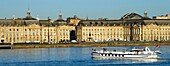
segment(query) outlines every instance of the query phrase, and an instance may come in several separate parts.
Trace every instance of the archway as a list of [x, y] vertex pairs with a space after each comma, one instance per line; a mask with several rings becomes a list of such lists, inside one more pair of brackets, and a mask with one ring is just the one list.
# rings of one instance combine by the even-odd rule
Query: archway
[[77, 31], [73, 30], [71, 31], [70, 32], [70, 42], [72, 40], [76, 40], [77, 39], [76, 36], [76, 32]]

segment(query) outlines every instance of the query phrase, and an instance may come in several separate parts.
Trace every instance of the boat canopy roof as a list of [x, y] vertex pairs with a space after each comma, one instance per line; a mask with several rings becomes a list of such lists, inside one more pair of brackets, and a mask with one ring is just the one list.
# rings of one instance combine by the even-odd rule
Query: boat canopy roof
[[143, 51], [143, 49], [131, 49], [134, 51]]

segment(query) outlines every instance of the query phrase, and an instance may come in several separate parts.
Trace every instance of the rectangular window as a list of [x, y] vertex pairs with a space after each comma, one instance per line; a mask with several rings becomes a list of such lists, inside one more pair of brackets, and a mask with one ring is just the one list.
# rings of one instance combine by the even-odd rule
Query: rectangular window
[[33, 36], [35, 36], [35, 34], [36, 33], [32, 32]]
[[31, 32], [29, 32], [30, 37], [31, 36]]
[[52, 32], [49, 34], [52, 35]]
[[22, 36], [22, 32], [20, 32], [21, 37]]
[[44, 32], [44, 36], [46, 36], [46, 32]]

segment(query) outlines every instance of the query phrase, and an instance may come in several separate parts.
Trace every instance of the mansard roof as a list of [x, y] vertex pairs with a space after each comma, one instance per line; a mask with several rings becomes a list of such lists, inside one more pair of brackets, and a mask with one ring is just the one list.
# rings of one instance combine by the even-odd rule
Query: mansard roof
[[9, 19], [0, 19], [0, 25], [16, 25], [16, 24], [13, 20]]
[[3, 26], [27, 26], [33, 24], [34, 24], [47, 27], [48, 26], [57, 26], [64, 25], [68, 25], [66, 21], [66, 23], [54, 22], [51, 20], [21, 20], [7, 19], [0, 19], [0, 25]]
[[40, 25], [47, 26], [54, 26], [56, 25], [48, 20], [39, 20], [40, 24]]
[[121, 25], [122, 25], [122, 21], [118, 20], [81, 20], [78, 25], [79, 26], [92, 26], [90, 25], [97, 26], [103, 26], [104, 25], [111, 26], [116, 25], [114, 26], [118, 25], [116, 26]]
[[167, 19], [162, 20], [161, 18], [161, 20], [155, 19], [147, 19], [149, 20], [143, 19], [137, 19], [133, 20], [81, 20], [78, 25], [79, 26], [118, 26], [131, 24], [144, 25], [154, 24], [159, 25], [170, 25], [170, 18], [169, 20]]
[[170, 19], [155, 19], [153, 20], [143, 20], [145, 24], [150, 24], [163, 25], [170, 25]]
[[[138, 19], [134, 20], [81, 20], [78, 25], [79, 26], [118, 26], [131, 24], [146, 25], [152, 24], [161, 25], [170, 25], [170, 19], [147, 19], [149, 20], [143, 19]], [[50, 26], [57, 26], [68, 25], [68, 23], [62, 23], [54, 22], [51, 20], [52, 21], [46, 20], [22, 20], [6, 19], [0, 19], [0, 25], [3, 26], [27, 26], [32, 24], [36, 24], [42, 26], [47, 26], [45, 27]]]
[[26, 27], [28, 25], [35, 24], [39, 24], [39, 20], [24, 20]]
[[23, 20], [38, 20], [35, 18], [30, 17], [32, 16], [27, 16], [26, 18], [23, 18]]

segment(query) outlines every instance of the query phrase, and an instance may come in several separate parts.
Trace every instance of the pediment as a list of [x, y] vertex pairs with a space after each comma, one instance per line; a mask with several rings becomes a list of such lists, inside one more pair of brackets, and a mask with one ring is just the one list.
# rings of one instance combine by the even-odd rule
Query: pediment
[[158, 25], [151, 23], [150, 26], [156, 27]]
[[148, 28], [156, 28], [160, 26], [156, 26], [158, 25], [152, 23], [152, 24], [147, 25]]
[[33, 24], [29, 25], [29, 28], [40, 28], [41, 26], [36, 24]]
[[136, 13], [128, 13], [124, 15], [121, 19], [142, 19], [144, 18], [140, 15]]
[[138, 27], [140, 26], [135, 24], [134, 27]]
[[132, 17], [130, 18], [132, 19], [142, 19], [142, 17], [137, 15], [136, 15]]

